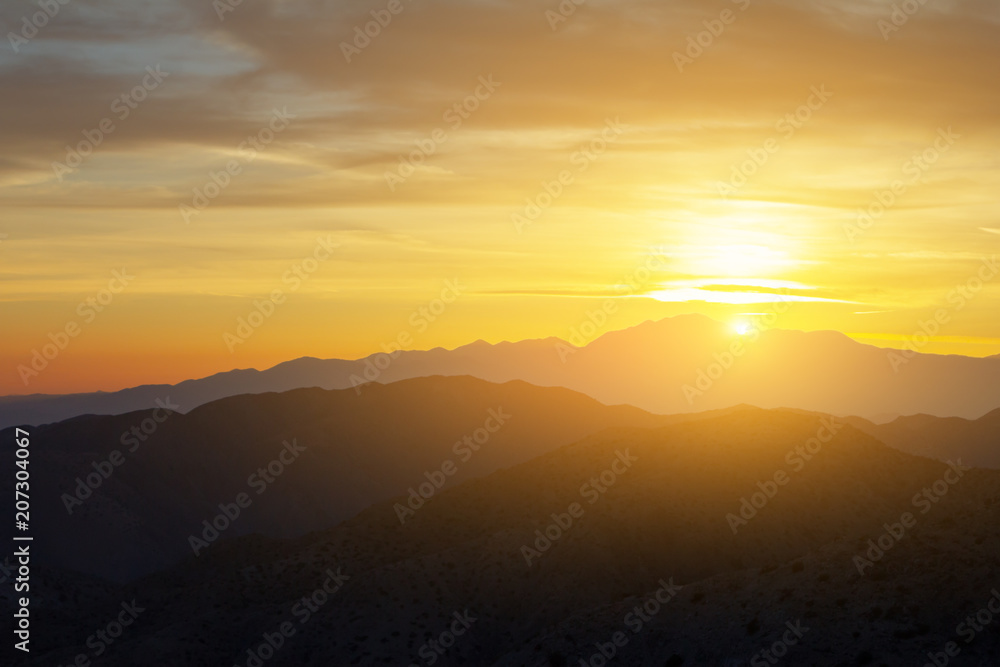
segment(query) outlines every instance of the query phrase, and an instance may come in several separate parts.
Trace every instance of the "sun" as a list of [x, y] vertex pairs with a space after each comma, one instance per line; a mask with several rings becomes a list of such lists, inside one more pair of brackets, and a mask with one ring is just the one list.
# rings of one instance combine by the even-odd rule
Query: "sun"
[[750, 323], [743, 321], [739, 321], [733, 324], [733, 329], [738, 335], [743, 336], [749, 335], [753, 331], [753, 327]]

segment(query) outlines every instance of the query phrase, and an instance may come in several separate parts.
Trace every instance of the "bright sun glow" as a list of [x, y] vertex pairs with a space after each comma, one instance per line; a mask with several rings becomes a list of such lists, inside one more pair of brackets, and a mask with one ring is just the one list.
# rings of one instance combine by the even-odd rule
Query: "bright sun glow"
[[742, 321], [734, 324], [733, 328], [738, 335], [745, 336], [749, 334], [752, 330], [752, 326], [747, 322]]
[[786, 253], [760, 245], [742, 244], [728, 244], [707, 248], [693, 258], [695, 272], [704, 275], [743, 277], [757, 276], [762, 277], [773, 276], [789, 265], [790, 261]]

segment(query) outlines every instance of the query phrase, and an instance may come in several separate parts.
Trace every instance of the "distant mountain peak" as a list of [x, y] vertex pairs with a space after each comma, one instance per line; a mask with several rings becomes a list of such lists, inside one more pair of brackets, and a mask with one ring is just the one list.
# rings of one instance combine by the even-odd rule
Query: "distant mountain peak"
[[908, 358], [905, 367], [893, 368], [887, 357], [890, 351], [860, 343], [840, 332], [824, 330], [806, 332], [772, 327], [759, 336], [740, 336], [731, 325], [700, 314], [690, 313], [645, 322], [616, 331], [612, 320], [588, 328], [568, 327], [568, 340], [554, 337], [492, 343], [480, 339], [453, 349], [407, 350], [386, 354], [383, 350], [356, 360], [299, 357], [264, 370], [239, 369], [169, 385], [146, 385], [108, 393], [0, 397], [0, 426], [46, 423], [82, 414], [117, 414], [155, 406], [155, 401], [168, 397], [187, 411], [212, 400], [235, 395], [286, 391], [297, 388], [352, 389], [366, 383], [390, 383], [414, 377], [467, 375], [494, 382], [521, 380], [540, 386], [558, 386], [584, 393], [607, 405], [629, 404], [659, 414], [694, 413], [747, 405], [866, 417], [880, 423], [888, 416], [920, 413], [975, 419], [1000, 406], [1000, 379], [992, 359], [922, 354]]

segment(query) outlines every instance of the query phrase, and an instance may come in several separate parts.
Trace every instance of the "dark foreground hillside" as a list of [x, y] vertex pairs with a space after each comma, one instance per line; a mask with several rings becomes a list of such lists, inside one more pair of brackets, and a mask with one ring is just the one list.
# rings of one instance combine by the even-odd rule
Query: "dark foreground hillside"
[[993, 665], [1000, 652], [1000, 616], [990, 610], [992, 591], [1000, 586], [1000, 473], [949, 465], [899, 452], [848, 426], [813, 416], [750, 409], [656, 429], [614, 429], [443, 492], [401, 525], [394, 506], [402, 497], [376, 505], [335, 528], [288, 541], [251, 537], [228, 541], [176, 567], [122, 587], [45, 575], [46, 595], [37, 613], [54, 621], [37, 645], [59, 648], [35, 657], [32, 665], [67, 664], [86, 648], [87, 637], [134, 599], [145, 611], [102, 656], [99, 665], [145, 665], [151, 655], [170, 665], [604, 665], [655, 665], [923, 665], [937, 653], [958, 665]]
[[[279, 394], [242, 395], [214, 401], [185, 414], [161, 408], [113, 416], [84, 416], [30, 430], [35, 450], [32, 483], [35, 538], [39, 545], [36, 563], [88, 573], [122, 582], [169, 566], [209, 544], [214, 533], [203, 522], [220, 527], [216, 541], [256, 533], [272, 537], [292, 537], [330, 527], [372, 505], [413, 488], [429, 493], [524, 461], [608, 427], [662, 425], [678, 418], [657, 416], [629, 406], [605, 406], [588, 397], [560, 388], [539, 388], [520, 381], [499, 385], [468, 377], [430, 377], [348, 390], [301, 389]], [[0, 434], [0, 455], [13, 456], [12, 428]], [[235, 518], [220, 517], [220, 504], [231, 509], [242, 493], [246, 501]], [[14, 497], [12, 475], [0, 478], [0, 493]], [[0, 526], [0, 538], [9, 542], [12, 525]]]

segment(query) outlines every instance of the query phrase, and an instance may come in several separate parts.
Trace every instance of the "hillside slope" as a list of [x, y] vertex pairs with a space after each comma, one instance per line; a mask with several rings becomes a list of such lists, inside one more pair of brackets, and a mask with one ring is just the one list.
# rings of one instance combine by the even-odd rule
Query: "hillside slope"
[[[123, 580], [161, 568], [195, 551], [190, 536], [209, 542], [203, 521], [214, 521], [225, 505], [231, 515], [240, 493], [252, 502], [222, 530], [219, 539], [253, 533], [286, 538], [329, 527], [378, 502], [410, 490], [430, 496], [449, 486], [522, 462], [608, 427], [659, 425], [674, 420], [625, 406], [609, 407], [567, 389], [535, 387], [520, 381], [499, 385], [468, 377], [429, 377], [370, 387], [362, 392], [301, 389], [284, 393], [236, 396], [209, 403], [185, 414], [156, 410], [113, 416], [87, 416], [29, 430], [34, 444], [33, 503], [41, 563]], [[12, 475], [0, 479], [0, 492], [13, 494]], [[10, 429], [0, 435], [7, 456], [14, 440]], [[9, 538], [11, 527], [5, 527], [0, 536]]]
[[[248, 652], [285, 621], [293, 623], [297, 635], [278, 650], [275, 665], [427, 664], [420, 656], [466, 610], [476, 619], [471, 629], [434, 660], [440, 665], [578, 665], [621, 629], [629, 640], [620, 650], [622, 665], [747, 665], [799, 620], [809, 629], [787, 664], [824, 665], [856, 664], [914, 665], [955, 638], [956, 624], [988, 603], [1000, 546], [1000, 472], [952, 469], [941, 463], [900, 453], [852, 428], [807, 415], [746, 409], [722, 416], [652, 429], [625, 429], [597, 434], [519, 465], [447, 490], [401, 526], [391, 499], [336, 527], [291, 541], [245, 538], [221, 544], [201, 557], [116, 591], [119, 597], [149, 600], [149, 619], [116, 645], [107, 665], [133, 664], [152, 651], [188, 656], [190, 664], [247, 664]], [[635, 632], [628, 614], [663, 584], [682, 586]], [[968, 664], [985, 664], [1000, 648], [1000, 638], [992, 631], [961, 647]], [[304, 620], [298, 603], [336, 573], [349, 577]], [[756, 514], [743, 523], [728, 518], [758, 493]], [[934, 502], [914, 497], [937, 482], [948, 490]], [[883, 533], [904, 520], [907, 524], [898, 540]], [[888, 540], [883, 556], [871, 551], [869, 540]]]

